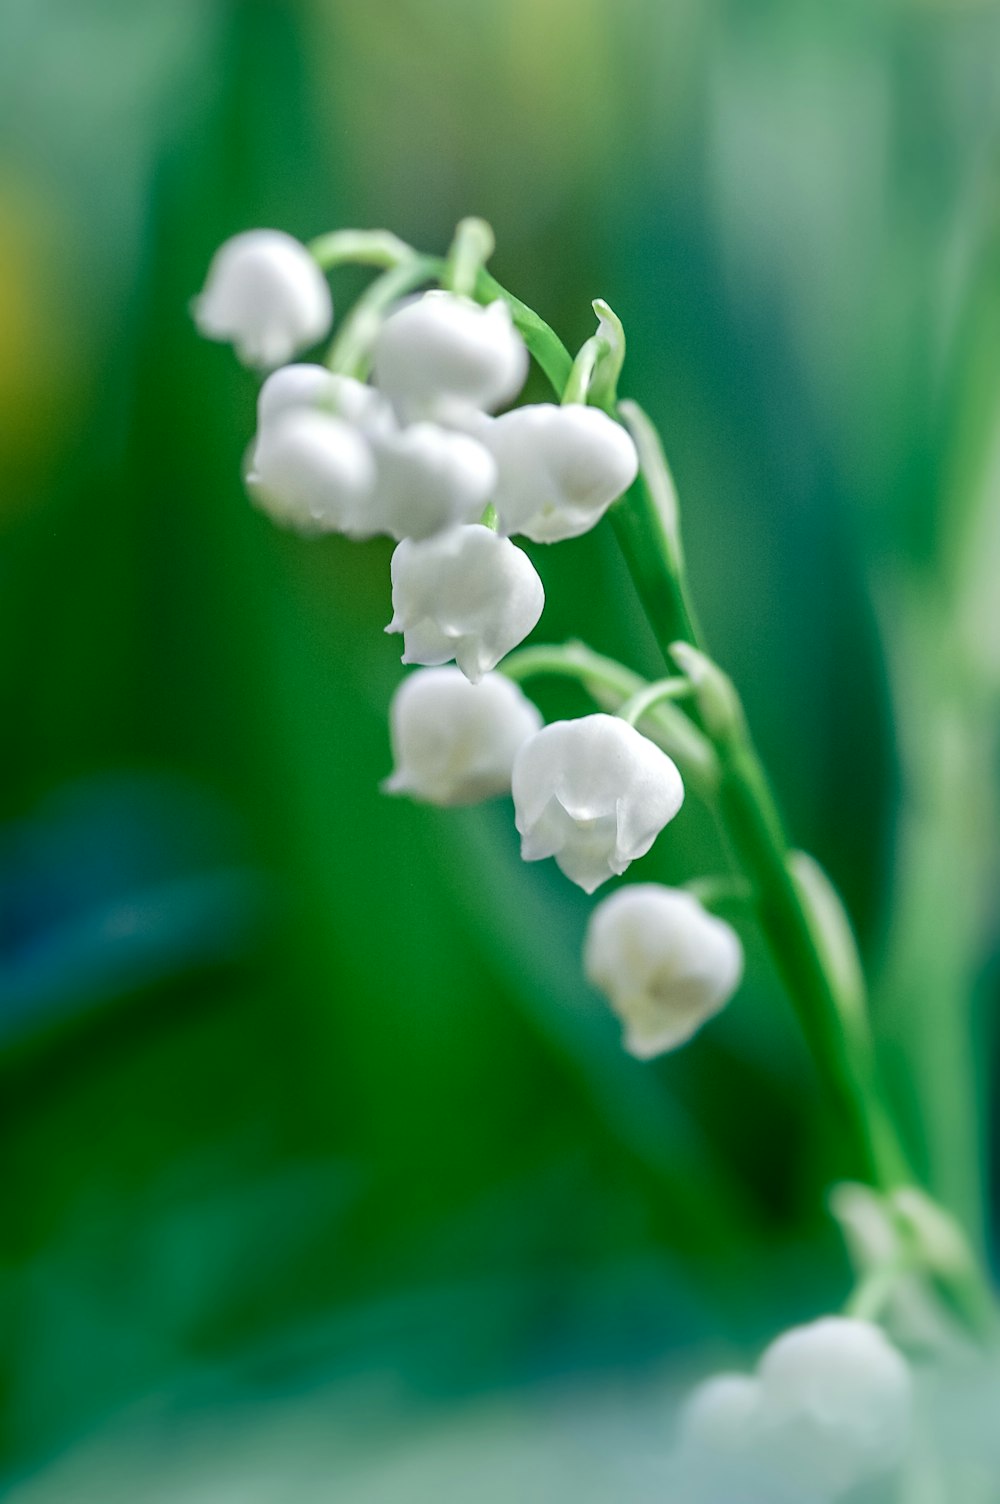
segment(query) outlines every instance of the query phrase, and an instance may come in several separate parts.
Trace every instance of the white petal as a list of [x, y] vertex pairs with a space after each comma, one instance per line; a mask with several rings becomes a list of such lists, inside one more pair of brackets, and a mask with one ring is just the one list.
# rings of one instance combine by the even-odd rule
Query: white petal
[[555, 855], [555, 860], [562, 873], [590, 895], [603, 883], [613, 876], [620, 875], [626, 865], [616, 858], [614, 849], [616, 818], [614, 813], [589, 819], [572, 821], [572, 831]]
[[[454, 639], [449, 637], [429, 618], [424, 619], [408, 628], [405, 637], [405, 648], [400, 660], [405, 664], [428, 666], [439, 666], [450, 662], [454, 657], [456, 645]], [[403, 631], [401, 626], [391, 624], [386, 630]]]

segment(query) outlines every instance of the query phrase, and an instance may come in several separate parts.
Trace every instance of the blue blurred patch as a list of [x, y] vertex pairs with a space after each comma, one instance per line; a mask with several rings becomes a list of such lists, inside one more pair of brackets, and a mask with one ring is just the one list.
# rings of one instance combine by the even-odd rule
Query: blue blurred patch
[[129, 774], [76, 784], [53, 793], [32, 817], [0, 832], [0, 1048], [99, 1005], [204, 968], [238, 961], [257, 947], [260, 922], [268, 908], [266, 879], [246, 859], [236, 824], [221, 802], [199, 785], [175, 778]]

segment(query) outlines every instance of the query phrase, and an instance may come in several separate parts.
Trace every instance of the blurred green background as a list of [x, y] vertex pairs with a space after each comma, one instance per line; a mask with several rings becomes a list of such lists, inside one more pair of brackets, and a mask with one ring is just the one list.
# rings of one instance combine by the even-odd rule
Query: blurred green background
[[[695, 597], [717, 655], [739, 681], [796, 841], [818, 854], [843, 890], [870, 963], [884, 1061], [920, 1167], [978, 1237], [989, 1240], [998, 947], [997, 710], [1000, 693], [1000, 7], [946, 0], [709, 0], [6, 0], [0, 12], [0, 1081], [4, 1212], [0, 1226], [0, 1449], [9, 1477], [26, 1477], [93, 1435], [143, 1434], [43, 1483], [31, 1499], [153, 1499], [149, 1455], [164, 1499], [314, 1499], [288, 1457], [355, 1500], [469, 1497], [466, 1476], [489, 1477], [496, 1498], [555, 1499], [575, 1457], [598, 1497], [646, 1498], [613, 1469], [665, 1447], [670, 1376], [841, 1303], [850, 1279], [822, 1190], [850, 1168], [767, 960], [750, 934], [748, 980], [726, 1015], [679, 1055], [645, 1066], [623, 1055], [608, 1011], [580, 979], [579, 950], [589, 902], [546, 864], [522, 867], [507, 806], [439, 813], [381, 797], [399, 645], [386, 637], [389, 546], [282, 536], [248, 505], [239, 480], [256, 387], [226, 349], [198, 341], [187, 312], [215, 246], [238, 229], [271, 224], [306, 238], [337, 226], [385, 226], [429, 250], [444, 250], [458, 217], [481, 213], [498, 233], [494, 272], [576, 345], [591, 332], [590, 299], [607, 297], [631, 340], [624, 384], [660, 423], [681, 493]], [[577, 635], [653, 674], [657, 658], [606, 523], [586, 538], [533, 554], [548, 589], [540, 640]], [[691, 802], [636, 875], [675, 882], [722, 861], [711, 820]], [[583, 703], [543, 685], [546, 712], [577, 712]], [[364, 283], [342, 272], [333, 285], [341, 310]], [[209, 1421], [230, 1431], [193, 1450], [186, 1438]], [[226, 1493], [233, 1449], [246, 1475]]]

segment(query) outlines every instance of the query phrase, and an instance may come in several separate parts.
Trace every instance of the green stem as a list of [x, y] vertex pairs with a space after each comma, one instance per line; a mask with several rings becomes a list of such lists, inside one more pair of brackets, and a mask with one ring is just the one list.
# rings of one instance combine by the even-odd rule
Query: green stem
[[535, 645], [512, 652], [499, 665], [501, 671], [516, 682], [535, 676], [550, 675], [572, 678], [587, 688], [604, 689], [619, 697], [623, 703], [648, 687], [645, 681], [616, 661], [594, 652], [581, 643], [569, 643], [562, 645]]
[[637, 693], [618, 708], [617, 715], [634, 727], [652, 707], [663, 700], [673, 700], [692, 693], [691, 682], [685, 676], [675, 676], [653, 682]]
[[323, 235], [310, 242], [307, 248], [319, 265], [326, 271], [345, 264], [364, 265], [388, 269], [414, 259], [417, 255], [414, 249], [390, 232], [343, 230]]
[[656, 429], [636, 402], [624, 401], [610, 414], [623, 420], [634, 441], [639, 458], [639, 475], [628, 493], [613, 506], [610, 514], [616, 537], [660, 647], [669, 662], [669, 646], [677, 640], [698, 644], [700, 636], [694, 613], [687, 596], [676, 489]]
[[575, 360], [568, 380], [562, 394], [561, 401], [563, 405], [582, 404], [587, 402], [588, 396], [595, 370], [601, 357], [608, 349], [607, 343], [598, 336], [592, 336], [581, 348]]
[[856, 1319], [874, 1322], [881, 1317], [901, 1275], [914, 1272], [911, 1266], [898, 1262], [876, 1265], [859, 1280], [843, 1308], [843, 1315]]
[[[716, 795], [723, 822], [740, 862], [757, 895], [762, 929], [777, 969], [790, 994], [811, 1053], [852, 1138], [856, 1162], [869, 1183], [884, 1189], [912, 1180], [891, 1121], [877, 1092], [870, 1046], [846, 1034], [841, 1005], [789, 867], [789, 849], [764, 772], [741, 715], [723, 731], [707, 729], [722, 771]], [[610, 511], [618, 540], [663, 654], [670, 661], [670, 647], [678, 640], [697, 645], [701, 637], [686, 595], [676, 495], [656, 430], [635, 403], [619, 408], [636, 443], [641, 468], [636, 483]], [[560, 393], [574, 366], [564, 346], [538, 316], [481, 273], [476, 297], [503, 296], [508, 302], [531, 352]]]
[[472, 295], [479, 274], [495, 248], [495, 238], [491, 227], [482, 219], [471, 217], [462, 220], [457, 227], [452, 245], [449, 250], [441, 280], [444, 287], [460, 296], [468, 297]]
[[814, 927], [790, 868], [789, 849], [770, 788], [743, 718], [739, 725], [713, 740], [722, 770], [718, 796], [723, 822], [739, 861], [757, 895], [759, 921], [777, 970], [784, 982], [814, 1061], [854, 1142], [854, 1156], [867, 1183], [886, 1191], [913, 1179], [878, 1087], [872, 1046], [867, 1028], [850, 1026], [851, 1006], [839, 994], [837, 982], [817, 943]]
[[693, 878], [680, 886], [710, 912], [732, 909], [753, 911], [755, 900], [753, 890], [745, 879], [727, 873]]

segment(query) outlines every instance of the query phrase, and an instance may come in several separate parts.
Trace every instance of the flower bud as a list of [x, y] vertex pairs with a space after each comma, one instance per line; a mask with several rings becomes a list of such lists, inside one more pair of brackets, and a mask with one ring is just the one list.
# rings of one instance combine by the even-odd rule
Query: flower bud
[[476, 524], [454, 528], [422, 542], [403, 540], [394, 551], [391, 566], [393, 617], [386, 631], [405, 635], [403, 662], [437, 666], [453, 659], [469, 680], [474, 684], [527, 636], [539, 619], [545, 602], [542, 581], [524, 552], [486, 527]]
[[375, 466], [367, 441], [354, 426], [337, 417], [310, 408], [294, 408], [265, 423], [258, 436], [247, 484], [254, 501], [277, 522], [307, 533], [332, 532], [362, 534], [375, 480]]
[[768, 1453], [775, 1475], [793, 1484], [810, 1485], [831, 1498], [896, 1466], [905, 1451], [911, 1417], [912, 1383], [908, 1365], [879, 1328], [866, 1321], [844, 1317], [828, 1317], [784, 1333], [764, 1352], [757, 1370], [763, 1393], [761, 1421], [769, 1441]]
[[384, 428], [370, 434], [377, 468], [377, 490], [372, 512], [371, 531], [385, 532], [396, 538], [426, 539], [454, 525], [479, 520], [492, 492], [496, 474], [493, 458], [483, 444], [463, 433], [456, 433], [429, 422], [418, 422], [406, 428]]
[[683, 800], [683, 785], [677, 768], [667, 755], [623, 720], [607, 714], [594, 714], [576, 720], [556, 722], [544, 728], [523, 745], [514, 763], [512, 786], [517, 828], [522, 837], [522, 857], [529, 862], [553, 856], [563, 873], [589, 893], [613, 875], [622, 874], [631, 861], [647, 852], [661, 829], [677, 814]]
[[209, 339], [232, 342], [240, 359], [248, 365], [267, 369], [279, 366], [329, 333], [333, 315], [331, 294], [324, 275], [303, 244], [281, 231], [254, 230], [234, 236], [220, 247], [211, 262], [204, 289], [194, 303], [193, 314], [198, 331]]
[[638, 471], [638, 458], [633, 441], [626, 430], [597, 408], [578, 405], [537, 404], [522, 407], [501, 416], [490, 425], [488, 441], [498, 467], [497, 489], [493, 498], [501, 531], [510, 534], [522, 534], [536, 542], [554, 542], [580, 535], [593, 528], [607, 509], [632, 483]]
[[516, 397], [527, 375], [528, 355], [521, 336], [514, 328], [507, 305], [499, 300], [485, 307], [448, 291], [430, 291], [398, 308], [383, 323], [374, 350], [375, 383], [406, 421], [426, 417], [449, 422], [451, 415], [471, 408], [491, 412]]
[[583, 962], [588, 979], [606, 994], [625, 1027], [625, 1048], [639, 1059], [648, 1059], [680, 1046], [728, 1001], [740, 981], [743, 959], [741, 942], [730, 925], [708, 913], [690, 893], [654, 884], [636, 884], [620, 889], [596, 905], [589, 922]]
[[419, 670], [405, 679], [395, 693], [389, 712], [395, 768], [383, 786], [387, 792], [404, 794], [442, 807], [474, 803], [509, 791], [513, 760], [519, 748], [542, 724], [538, 710], [512, 681], [499, 674], [487, 674], [479, 685], [472, 685], [457, 667], [436, 667]]

